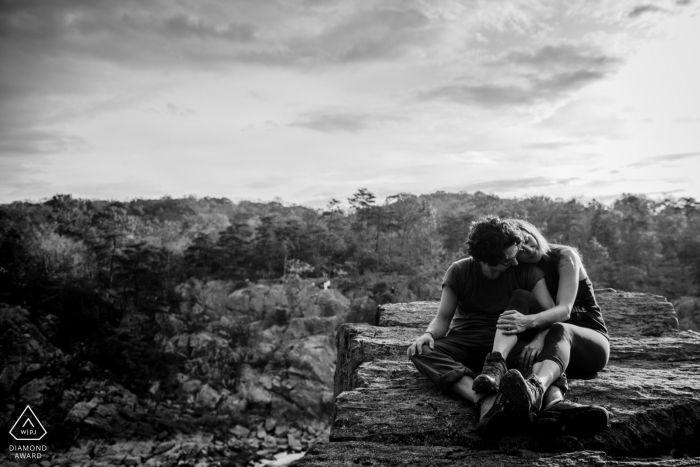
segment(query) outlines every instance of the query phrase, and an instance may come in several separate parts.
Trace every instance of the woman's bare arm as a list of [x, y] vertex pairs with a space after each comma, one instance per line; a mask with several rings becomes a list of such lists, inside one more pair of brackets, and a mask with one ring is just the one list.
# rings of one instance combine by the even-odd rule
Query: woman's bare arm
[[574, 250], [566, 248], [562, 252], [558, 266], [559, 280], [556, 303], [552, 301], [543, 278], [538, 282], [532, 292], [536, 296], [539, 303], [545, 310], [539, 313], [528, 315], [523, 315], [513, 310], [508, 310], [501, 315], [497, 327], [503, 330], [505, 335], [512, 335], [533, 328], [547, 329], [552, 324], [565, 321], [569, 319], [578, 290], [578, 284], [581, 277], [585, 277], [585, 272], [580, 259]]

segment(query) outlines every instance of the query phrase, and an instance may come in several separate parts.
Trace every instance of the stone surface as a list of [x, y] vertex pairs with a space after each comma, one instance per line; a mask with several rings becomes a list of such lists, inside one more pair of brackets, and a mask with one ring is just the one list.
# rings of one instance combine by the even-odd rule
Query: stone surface
[[[605, 321], [610, 331], [611, 336], [658, 336], [667, 331], [678, 330], [678, 320], [672, 304], [664, 297], [656, 295], [643, 293], [619, 292], [612, 289], [604, 289], [596, 291], [597, 300], [602, 309]], [[383, 305], [376, 315], [376, 325], [384, 327], [394, 326], [407, 327], [415, 327], [425, 329], [437, 312], [438, 302], [414, 302]]]
[[475, 451], [457, 446], [446, 447], [438, 446], [412, 446], [359, 442], [342, 442], [318, 445], [308, 450], [306, 456], [294, 465], [301, 467], [319, 467], [334, 466], [338, 467], [377, 466], [412, 467], [474, 466], [487, 467], [563, 467], [586, 466], [604, 467], [608, 466], [625, 467], [689, 467], [698, 465], [698, 459], [675, 459], [663, 458], [649, 459], [612, 457], [601, 451], [581, 451], [558, 454], [551, 454], [536, 453], [515, 449], [507, 451], [491, 450]]
[[[598, 294], [611, 335], [611, 357], [608, 366], [593, 379], [570, 381], [570, 394], [581, 403], [603, 405], [610, 413], [610, 426], [595, 438], [585, 439], [567, 437], [544, 439], [528, 426], [512, 426], [501, 440], [485, 442], [475, 434], [477, 419], [473, 408], [456, 396], [440, 394], [432, 383], [418, 373], [406, 357], [406, 349], [423, 331], [437, 311], [437, 302], [419, 302], [385, 305], [376, 314], [377, 327], [365, 324], [345, 324], [340, 327], [337, 338], [338, 354], [334, 391], [337, 397], [330, 445], [310, 452], [301, 465], [321, 465], [323, 458], [339, 465], [359, 459], [367, 465], [409, 465], [395, 462], [398, 456], [424, 465], [424, 445], [442, 452], [461, 452], [462, 459], [479, 459], [478, 465], [691, 465], [699, 460], [686, 461], [667, 457], [700, 456], [697, 434], [700, 430], [700, 334], [691, 331], [679, 332], [673, 307], [664, 297], [607, 290]], [[461, 465], [457, 458], [431, 461], [425, 465]], [[366, 458], [370, 451], [361, 443], [371, 443], [378, 456]], [[508, 458], [514, 450], [520, 452], [520, 458]]]
[[[51, 410], [60, 403], [60, 397], [66, 388], [70, 375], [66, 368], [70, 358], [52, 344], [50, 340], [30, 320], [30, 313], [26, 309], [0, 304], [0, 426], [11, 426], [11, 419], [15, 411], [21, 411], [28, 403], [39, 412], [53, 412], [48, 421], [58, 420], [65, 416], [66, 412]], [[50, 315], [42, 319], [42, 326], [50, 335], [57, 322], [57, 317]]]

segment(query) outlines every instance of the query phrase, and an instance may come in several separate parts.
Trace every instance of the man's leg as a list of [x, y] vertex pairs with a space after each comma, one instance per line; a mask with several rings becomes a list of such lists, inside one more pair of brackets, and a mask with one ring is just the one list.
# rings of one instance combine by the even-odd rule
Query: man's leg
[[473, 378], [468, 376], [464, 376], [456, 382], [451, 386], [451, 391], [463, 398], [474, 404], [476, 404], [485, 394], [477, 393], [473, 390]]
[[487, 438], [495, 437], [502, 434], [506, 412], [506, 405], [503, 396], [485, 395], [475, 391], [473, 387], [474, 373], [471, 368], [479, 369], [488, 348], [478, 347], [470, 347], [464, 343], [470, 341], [468, 336], [450, 335], [435, 342], [434, 349], [423, 346], [421, 355], [414, 355], [411, 359], [418, 370], [432, 380], [442, 392], [450, 391], [475, 405], [479, 418], [477, 433], [481, 436]]
[[461, 397], [471, 402], [476, 401], [472, 388], [473, 379], [476, 375], [474, 370], [479, 371], [484, 357], [488, 350], [483, 348], [470, 345], [471, 341], [469, 334], [454, 333], [448, 335], [441, 339], [434, 341], [434, 349], [430, 349], [429, 345], [424, 345], [421, 350], [421, 354], [416, 354], [410, 359], [421, 374], [426, 376], [443, 392], [455, 392]]

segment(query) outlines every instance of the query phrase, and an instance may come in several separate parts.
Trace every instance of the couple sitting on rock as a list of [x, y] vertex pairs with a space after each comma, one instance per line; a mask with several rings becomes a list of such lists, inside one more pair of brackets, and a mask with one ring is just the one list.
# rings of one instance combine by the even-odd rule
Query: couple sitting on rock
[[495, 438], [505, 433], [507, 427], [518, 426], [517, 420], [535, 424], [541, 434], [556, 435], [565, 434], [581, 437], [595, 436], [607, 426], [608, 414], [603, 407], [583, 405], [565, 400], [563, 396], [568, 388], [565, 372], [577, 377], [592, 377], [607, 364], [610, 350], [606, 327], [590, 281], [576, 251], [570, 247], [548, 244], [537, 228], [525, 221], [487, 216], [472, 224], [467, 241], [470, 257], [455, 262], [448, 268], [442, 283], [442, 294], [437, 314], [424, 333], [408, 349], [408, 355], [419, 371], [430, 379], [444, 392], [450, 391], [475, 404], [480, 417], [476, 433], [485, 438]]

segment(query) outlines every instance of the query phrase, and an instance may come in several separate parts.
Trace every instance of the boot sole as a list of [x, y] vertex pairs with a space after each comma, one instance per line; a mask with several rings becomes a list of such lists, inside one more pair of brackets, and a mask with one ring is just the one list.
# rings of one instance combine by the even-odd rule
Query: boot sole
[[534, 415], [532, 412], [532, 406], [529, 395], [529, 391], [525, 380], [517, 370], [509, 370], [501, 380], [500, 391], [506, 396], [510, 403], [514, 412], [521, 416], [527, 416], [532, 423], [534, 420]]
[[603, 431], [608, 425], [608, 413], [604, 409], [597, 407], [591, 407], [567, 414], [565, 410], [561, 412], [559, 418], [547, 418], [546, 413], [541, 413], [536, 421], [537, 431], [543, 436], [549, 437], [566, 436], [573, 436], [579, 438], [589, 438], [597, 435]]
[[508, 423], [509, 416], [507, 408], [495, 413], [484, 423], [480, 422], [477, 426], [476, 432], [484, 440], [490, 441], [499, 439], [506, 434], [506, 427]]

